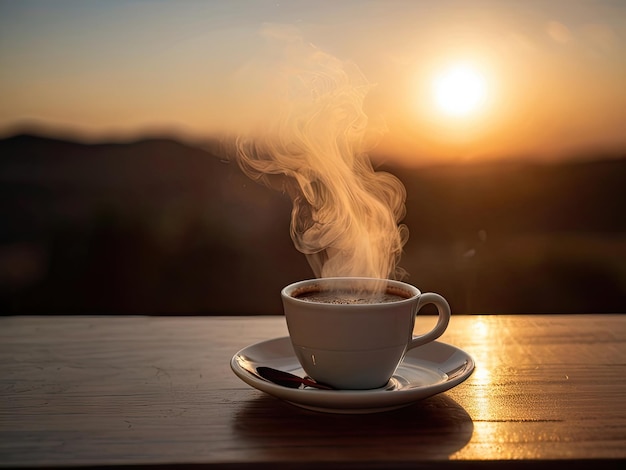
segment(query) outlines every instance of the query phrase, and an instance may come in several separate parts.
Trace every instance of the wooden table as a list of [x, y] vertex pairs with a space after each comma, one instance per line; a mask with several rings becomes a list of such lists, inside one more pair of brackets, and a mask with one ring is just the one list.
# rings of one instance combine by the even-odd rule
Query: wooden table
[[[16, 467], [193, 464], [210, 467], [307, 468], [415, 468], [479, 468], [502, 465], [507, 468], [550, 466], [566, 463], [568, 468], [621, 467], [626, 459], [626, 315], [511, 315], [503, 316], [455, 316], [441, 341], [456, 345], [472, 355], [478, 365], [473, 375], [459, 387], [399, 410], [369, 415], [335, 415], [301, 409], [251, 388], [232, 373], [228, 361], [240, 349], [259, 340], [288, 335], [283, 317], [8, 317], [0, 318], [0, 466]], [[423, 328], [432, 320], [427, 315], [418, 325]]]

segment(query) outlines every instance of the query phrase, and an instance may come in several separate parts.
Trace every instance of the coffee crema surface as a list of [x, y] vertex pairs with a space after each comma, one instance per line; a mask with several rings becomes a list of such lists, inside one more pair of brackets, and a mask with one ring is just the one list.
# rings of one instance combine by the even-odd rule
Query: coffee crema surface
[[294, 293], [293, 297], [300, 300], [316, 303], [352, 305], [357, 305], [387, 303], [402, 301], [410, 298], [411, 294], [403, 290], [389, 288], [384, 292], [368, 292], [348, 290], [330, 290], [310, 289]]

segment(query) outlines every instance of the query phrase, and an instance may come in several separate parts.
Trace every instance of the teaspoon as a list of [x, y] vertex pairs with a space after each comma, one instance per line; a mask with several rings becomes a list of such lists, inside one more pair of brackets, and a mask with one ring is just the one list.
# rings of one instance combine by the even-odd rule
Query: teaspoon
[[303, 378], [287, 372], [263, 366], [261, 366], [256, 368], [256, 372], [263, 378], [279, 385], [291, 388], [298, 388], [302, 385], [314, 388], [329, 390], [333, 390], [333, 388], [327, 385], [319, 383], [307, 377]]

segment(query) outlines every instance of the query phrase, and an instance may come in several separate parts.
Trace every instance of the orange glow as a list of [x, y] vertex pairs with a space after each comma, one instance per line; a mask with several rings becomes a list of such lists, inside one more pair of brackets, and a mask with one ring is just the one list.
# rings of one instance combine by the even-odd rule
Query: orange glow
[[[250, 117], [266, 109], [264, 90], [257, 78], [268, 73], [258, 68], [262, 60], [282, 54], [260, 32], [280, 25], [339, 59], [353, 61], [374, 86], [366, 99], [367, 114], [372, 122], [383, 119], [388, 130], [376, 151], [410, 164], [518, 157], [557, 158], [583, 152], [626, 149], [626, 87], [626, 23], [620, 20], [626, 13], [626, 5], [608, 1], [556, 0], [544, 3], [480, 0], [471, 4], [453, 0], [425, 8], [422, 2], [403, 2], [402, 8], [390, 9], [384, 1], [372, 1], [356, 15], [349, 7], [331, 4], [320, 7], [305, 4], [289, 9], [278, 3], [267, 9], [251, 4], [244, 15], [234, 6], [218, 7], [211, 2], [178, 7], [176, 2], [163, 2], [154, 7], [123, 0], [95, 8], [86, 5], [79, 9], [62, 0], [28, 8], [29, 0], [0, 6], [0, 29], [3, 33], [0, 54], [4, 72], [0, 78], [0, 132], [5, 134], [25, 123], [35, 122], [82, 133], [94, 139], [105, 136], [140, 134], [147, 129], [172, 129], [199, 138], [216, 132], [237, 133], [250, 123]], [[433, 93], [433, 79], [452, 67], [458, 71], [437, 79]]]

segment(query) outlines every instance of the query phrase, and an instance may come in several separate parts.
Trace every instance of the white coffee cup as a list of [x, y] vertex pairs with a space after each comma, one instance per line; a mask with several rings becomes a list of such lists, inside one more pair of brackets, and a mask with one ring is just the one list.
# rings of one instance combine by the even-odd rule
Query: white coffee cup
[[[449, 305], [442, 296], [432, 293], [421, 293], [415, 286], [399, 281], [369, 278], [341, 277], [313, 279], [297, 282], [285, 287], [281, 293], [290, 338], [296, 355], [305, 372], [317, 381], [339, 389], [371, 389], [385, 386], [408, 350], [432, 341], [441, 336], [447, 328], [451, 314]], [[439, 312], [436, 326], [430, 332], [417, 336], [412, 336], [417, 313], [425, 304], [434, 304]], [[382, 287], [382, 292], [399, 297], [385, 301], [379, 299], [362, 303], [355, 299], [364, 297], [364, 292], [372, 292]], [[313, 298], [319, 293], [336, 293], [338, 297], [349, 300], [338, 300], [332, 303]]]

